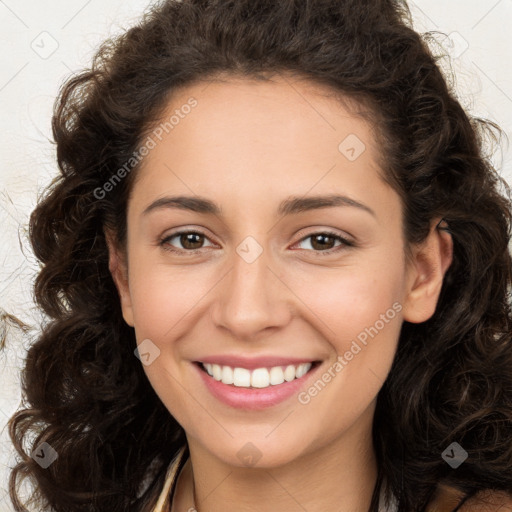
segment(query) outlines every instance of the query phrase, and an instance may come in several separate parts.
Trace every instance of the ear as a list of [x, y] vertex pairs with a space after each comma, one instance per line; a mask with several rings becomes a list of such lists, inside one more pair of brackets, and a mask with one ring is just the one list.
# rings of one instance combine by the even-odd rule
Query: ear
[[109, 269], [117, 289], [120, 298], [123, 317], [127, 324], [134, 327], [133, 317], [133, 313], [129, 288], [128, 275], [128, 269], [125, 255], [118, 246], [112, 233], [108, 230], [104, 230], [106, 240], [109, 253]]
[[404, 301], [403, 314], [404, 320], [414, 323], [420, 323], [429, 319], [434, 314], [443, 283], [444, 276], [452, 261], [453, 255], [453, 240], [444, 220], [437, 217], [432, 223], [429, 234], [425, 241], [418, 245], [413, 247], [413, 253], [412, 260], [408, 266], [407, 295]]

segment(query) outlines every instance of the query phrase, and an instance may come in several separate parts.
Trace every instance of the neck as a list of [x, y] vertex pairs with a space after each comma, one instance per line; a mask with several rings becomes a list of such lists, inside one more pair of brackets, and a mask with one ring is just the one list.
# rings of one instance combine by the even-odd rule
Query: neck
[[294, 512], [300, 510], [311, 512], [323, 512], [328, 509], [340, 512], [357, 511], [368, 511], [377, 477], [377, 466], [371, 435], [372, 414], [366, 424], [367, 428], [361, 430], [361, 424], [355, 425], [338, 438], [305, 452], [299, 457], [283, 465], [267, 468], [252, 468], [228, 466], [193, 440], [189, 440], [190, 457], [183, 469], [178, 480], [172, 512], [192, 511], [203, 512], [224, 512], [228, 510], [252, 510], [262, 512]]

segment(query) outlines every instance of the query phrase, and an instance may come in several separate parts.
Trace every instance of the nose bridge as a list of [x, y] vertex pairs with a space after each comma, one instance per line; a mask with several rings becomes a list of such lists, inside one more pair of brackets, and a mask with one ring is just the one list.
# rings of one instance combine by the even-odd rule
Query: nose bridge
[[231, 258], [231, 270], [222, 282], [220, 296], [216, 299], [214, 318], [215, 323], [228, 329], [238, 339], [249, 338], [253, 337], [266, 328], [282, 326], [288, 321], [289, 309], [286, 303], [287, 299], [286, 288], [277, 276], [277, 270], [271, 268], [274, 264], [268, 249], [263, 247], [254, 237], [248, 236], [234, 248]]

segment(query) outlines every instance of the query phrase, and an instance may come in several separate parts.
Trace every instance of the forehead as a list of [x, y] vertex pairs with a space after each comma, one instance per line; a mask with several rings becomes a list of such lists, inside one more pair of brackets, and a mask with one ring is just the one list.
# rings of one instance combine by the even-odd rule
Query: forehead
[[282, 196], [289, 193], [306, 194], [310, 189], [321, 194], [343, 185], [358, 194], [374, 183], [374, 195], [381, 194], [384, 183], [377, 183], [383, 173], [379, 166], [380, 150], [375, 137], [374, 125], [366, 117], [359, 115], [363, 107], [355, 102], [337, 95], [328, 87], [303, 79], [280, 75], [269, 80], [260, 80], [234, 77], [198, 82], [174, 91], [158, 119], [147, 133], [156, 142], [138, 170], [135, 186], [146, 201], [164, 193], [163, 188], [179, 188], [182, 192], [208, 195], [221, 187], [229, 195], [236, 189], [238, 197], [265, 197], [270, 189], [282, 190]]
[[[194, 131], [201, 129], [201, 137], [227, 141], [227, 135], [241, 134], [279, 134], [280, 138], [273, 142], [283, 144], [292, 139], [293, 143], [311, 140], [314, 144], [319, 137], [325, 137], [325, 144], [319, 150], [332, 148], [332, 143], [349, 130], [365, 139], [365, 143], [374, 146], [372, 138], [376, 130], [374, 120], [378, 113], [372, 112], [361, 103], [323, 84], [301, 77], [294, 76], [287, 73], [264, 79], [222, 75], [177, 88], [168, 97], [158, 119], [153, 121], [151, 132], [166, 131], [160, 135], [176, 139], [183, 130], [183, 125], [194, 125]], [[192, 101], [196, 104], [193, 108], [188, 107]], [[267, 136], [266, 145], [271, 141]]]

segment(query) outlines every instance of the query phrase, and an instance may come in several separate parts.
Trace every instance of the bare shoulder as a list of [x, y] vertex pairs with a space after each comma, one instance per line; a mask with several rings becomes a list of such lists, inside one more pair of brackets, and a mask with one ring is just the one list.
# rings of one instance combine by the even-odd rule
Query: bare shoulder
[[[512, 512], [512, 495], [501, 491], [486, 490], [480, 492], [463, 503], [457, 512]], [[436, 496], [427, 508], [428, 512], [450, 512], [456, 509], [459, 504], [463, 501], [464, 493], [452, 487], [440, 485]]]
[[463, 512], [512, 512], [512, 495], [501, 491], [481, 491], [475, 496], [467, 501], [459, 510]]

